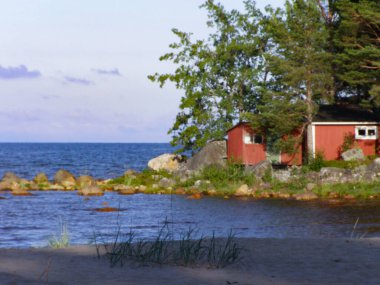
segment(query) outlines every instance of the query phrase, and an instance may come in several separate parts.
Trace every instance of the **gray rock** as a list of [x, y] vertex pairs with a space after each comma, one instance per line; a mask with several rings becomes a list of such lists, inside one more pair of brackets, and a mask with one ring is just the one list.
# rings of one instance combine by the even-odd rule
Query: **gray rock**
[[290, 181], [292, 176], [290, 170], [278, 170], [273, 172], [273, 178], [281, 182], [288, 182]]
[[263, 178], [264, 176], [268, 174], [272, 175], [273, 174], [273, 170], [272, 165], [270, 161], [263, 161], [254, 166], [250, 166], [246, 167], [246, 171], [253, 174], [254, 175], [259, 178]]
[[158, 186], [162, 188], [167, 188], [171, 187], [175, 185], [175, 181], [171, 179], [167, 178], [163, 177], [165, 178], [163, 178], [158, 182]]
[[353, 161], [364, 160], [365, 158], [363, 151], [359, 148], [354, 148], [356, 149], [350, 149], [342, 153], [341, 155], [344, 161]]
[[322, 183], [331, 183], [329, 184], [342, 183], [353, 182], [354, 180], [353, 176], [350, 170], [346, 169], [331, 167], [325, 167], [320, 170], [320, 178]]
[[223, 167], [226, 165], [227, 151], [226, 141], [212, 141], [204, 147], [197, 153], [187, 161], [186, 166], [187, 169], [195, 171], [198, 171], [202, 169], [207, 166], [214, 165], [218, 165]]
[[173, 172], [177, 171], [180, 167], [182, 160], [183, 160], [181, 156], [172, 154], [164, 154], [152, 159], [148, 162], [148, 167], [153, 170], [157, 171], [161, 170], [165, 170], [169, 172]]

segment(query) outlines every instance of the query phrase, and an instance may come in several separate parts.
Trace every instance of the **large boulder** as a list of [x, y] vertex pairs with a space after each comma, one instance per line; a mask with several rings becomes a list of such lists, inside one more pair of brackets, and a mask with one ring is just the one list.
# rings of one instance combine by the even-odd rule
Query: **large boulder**
[[246, 171], [249, 173], [251, 173], [256, 176], [256, 177], [261, 179], [266, 176], [268, 175], [268, 176], [272, 177], [273, 172], [273, 168], [271, 162], [266, 160], [265, 160], [253, 166], [248, 166], [246, 167]]
[[178, 155], [170, 154], [163, 154], [153, 159], [151, 159], [148, 163], [148, 167], [153, 170], [157, 171], [161, 170], [165, 170], [169, 172], [173, 172], [178, 170], [180, 168], [181, 160], [182, 162], [182, 157]]
[[75, 179], [74, 175], [69, 172], [65, 170], [61, 169], [55, 174], [54, 178], [54, 182], [63, 186], [66, 188], [70, 188], [75, 187], [76, 183], [76, 179]]
[[350, 149], [342, 153], [341, 155], [344, 161], [353, 161], [364, 160], [365, 158], [363, 151], [359, 148], [354, 148], [356, 149]]
[[194, 171], [200, 170], [207, 166], [216, 165], [224, 167], [226, 164], [227, 152], [227, 148], [226, 141], [212, 141], [207, 144], [197, 153], [187, 161], [186, 165], [187, 169]]

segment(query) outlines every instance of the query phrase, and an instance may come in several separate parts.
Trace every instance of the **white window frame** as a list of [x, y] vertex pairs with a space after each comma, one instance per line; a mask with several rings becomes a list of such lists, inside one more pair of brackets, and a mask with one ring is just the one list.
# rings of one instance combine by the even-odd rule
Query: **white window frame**
[[[378, 139], [378, 127], [376, 126], [365, 126], [361, 125], [363, 126], [355, 126], [355, 139], [364, 140], [374, 140]], [[361, 135], [359, 134], [359, 130], [363, 130], [365, 131], [365, 135]], [[370, 130], [374, 130], [375, 134], [373, 135], [368, 135], [368, 134]]]
[[257, 143], [255, 142], [256, 138], [256, 135], [248, 133], [247, 131], [245, 134], [244, 132], [243, 138], [244, 144], [263, 144], [263, 141], [261, 137], [261, 143]]

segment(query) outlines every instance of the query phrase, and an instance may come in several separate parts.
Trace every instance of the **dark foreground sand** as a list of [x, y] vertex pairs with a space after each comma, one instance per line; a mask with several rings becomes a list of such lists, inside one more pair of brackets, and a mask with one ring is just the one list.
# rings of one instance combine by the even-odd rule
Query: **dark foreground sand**
[[128, 264], [123, 267], [110, 268], [109, 263], [104, 259], [97, 259], [94, 247], [82, 246], [58, 250], [52, 249], [0, 249], [0, 284], [25, 284], [29, 285], [36, 284], [103, 284], [152, 285], [156, 284], [179, 285], [185, 284], [194, 285], [202, 284], [235, 285], [258, 284], [339, 284], [343, 285], [354, 284], [380, 284], [380, 239], [343, 240], [337, 239], [242, 239], [238, 242], [245, 248], [244, 259], [239, 263], [221, 270], [202, 268], [188, 268], [168, 265], [138, 266], [134, 264]]

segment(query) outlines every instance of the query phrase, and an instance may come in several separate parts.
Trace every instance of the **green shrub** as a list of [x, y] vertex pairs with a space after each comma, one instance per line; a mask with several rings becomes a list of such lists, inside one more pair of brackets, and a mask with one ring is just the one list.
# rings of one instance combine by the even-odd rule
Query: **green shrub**
[[321, 152], [317, 152], [314, 157], [310, 157], [308, 160], [308, 165], [307, 165], [309, 170], [314, 171], [320, 171], [321, 168], [326, 166], [326, 162], [324, 158], [324, 154]]

